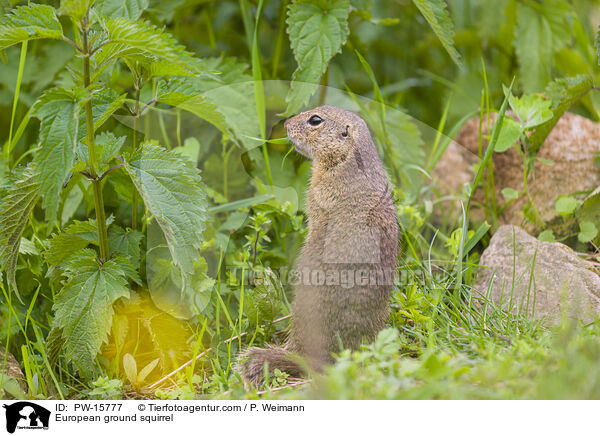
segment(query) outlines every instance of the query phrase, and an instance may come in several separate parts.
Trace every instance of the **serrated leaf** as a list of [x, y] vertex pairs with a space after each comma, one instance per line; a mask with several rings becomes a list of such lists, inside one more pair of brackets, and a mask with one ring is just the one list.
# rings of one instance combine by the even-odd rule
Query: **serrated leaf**
[[128, 257], [131, 263], [136, 270], [139, 266], [140, 258], [140, 243], [143, 237], [143, 233], [133, 230], [126, 231], [120, 227], [114, 225], [109, 228], [108, 234], [109, 248], [111, 253], [120, 253]]
[[24, 41], [44, 38], [59, 39], [63, 39], [63, 33], [61, 25], [57, 18], [55, 9], [47, 5], [31, 4], [31, 5], [18, 7], [0, 19], [0, 50]]
[[45, 260], [49, 264], [55, 266], [59, 265], [72, 254], [86, 247], [91, 243], [97, 245], [98, 241], [97, 225], [95, 220], [91, 219], [87, 221], [76, 221], [62, 232], [54, 235], [48, 242], [48, 246], [44, 253]]
[[112, 114], [123, 106], [126, 99], [127, 94], [125, 93], [119, 96], [119, 95], [112, 91], [107, 90], [94, 93], [92, 99], [93, 107], [94, 129], [96, 131], [109, 119]]
[[20, 243], [24, 230], [30, 215], [38, 200], [40, 192], [40, 182], [37, 172], [29, 165], [14, 183], [8, 190], [0, 202], [0, 266], [2, 270], [6, 272], [9, 283], [18, 296], [18, 291], [15, 279], [16, 268]]
[[96, 0], [94, 7], [100, 13], [111, 18], [121, 17], [133, 20], [137, 20], [141, 15], [144, 10], [148, 8], [149, 4], [149, 0]]
[[24, 237], [22, 237], [20, 243], [19, 252], [20, 254], [31, 255], [39, 255], [39, 252], [35, 244], [35, 243]]
[[128, 58], [150, 64], [157, 58], [187, 65], [190, 59], [190, 55], [184, 49], [172, 36], [147, 22], [142, 20], [133, 21], [122, 17], [107, 19], [104, 26], [107, 33], [107, 39], [104, 46], [95, 54], [94, 59], [98, 65], [104, 65], [117, 58]]
[[39, 138], [41, 147], [33, 159], [40, 173], [41, 193], [46, 214], [47, 220], [51, 222], [55, 221], [62, 187], [70, 173], [75, 157], [76, 138], [78, 127], [78, 107], [73, 92], [60, 88], [54, 88], [44, 94], [34, 105], [34, 115], [41, 120]]
[[580, 232], [578, 234], [578, 240], [583, 243], [591, 242], [598, 234], [598, 230], [596, 226], [593, 222], [587, 221], [583, 221], [579, 223], [580, 228]]
[[149, 76], [152, 77], [181, 76], [194, 76], [196, 73], [185, 65], [165, 60], [158, 60], [151, 63], [149, 67]]
[[459, 53], [454, 46], [454, 27], [447, 9], [446, 1], [442, 0], [413, 0], [413, 1], [436, 35], [451, 58], [459, 67], [463, 68], [463, 64]]
[[510, 118], [506, 117], [503, 124], [496, 143], [495, 150], [493, 151], [501, 153], [509, 149], [519, 138], [522, 132], [520, 124]]
[[348, 22], [350, 7], [348, 0], [296, 0], [288, 7], [287, 29], [293, 53], [299, 66], [293, 74], [291, 87], [286, 99], [288, 103], [286, 114], [296, 113], [317, 89], [320, 77], [324, 73], [331, 58], [341, 51], [349, 33]]
[[126, 160], [124, 167], [144, 201], [146, 206], [160, 227], [165, 237], [175, 264], [188, 274], [193, 274], [193, 261], [199, 257], [198, 252], [203, 240], [202, 233], [205, 227], [207, 201], [202, 185], [202, 181], [199, 173], [188, 161], [178, 154], [171, 153], [160, 147], [146, 142]]
[[141, 286], [142, 282], [138, 272], [136, 268], [128, 256], [118, 254], [115, 256], [115, 260], [122, 270], [127, 277], [132, 281]]
[[94, 360], [103, 342], [106, 342], [110, 328], [114, 311], [112, 305], [118, 298], [130, 296], [125, 274], [115, 259], [100, 264], [96, 258], [96, 252], [89, 249], [83, 249], [73, 255], [64, 265], [64, 274], [67, 278], [65, 285], [57, 296], [53, 307], [55, 312], [54, 326], [62, 328], [62, 335], [66, 341], [66, 353], [84, 376], [90, 377], [95, 367]]
[[[51, 222], [55, 221], [59, 203], [61, 190], [71, 171], [74, 163], [79, 141], [85, 139], [85, 117], [79, 103], [85, 96], [85, 91], [78, 89], [69, 90], [62, 88], [53, 88], [42, 95], [33, 106], [33, 114], [41, 120], [39, 140], [41, 147], [33, 159], [39, 169], [42, 186], [43, 205], [46, 210], [46, 219]], [[110, 91], [100, 91], [92, 95], [94, 127], [98, 128], [121, 106], [125, 96], [119, 96], [115, 93]]]

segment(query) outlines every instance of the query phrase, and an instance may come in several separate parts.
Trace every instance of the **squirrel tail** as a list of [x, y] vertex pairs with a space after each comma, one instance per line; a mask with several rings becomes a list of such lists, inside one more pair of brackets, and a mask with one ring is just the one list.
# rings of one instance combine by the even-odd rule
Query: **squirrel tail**
[[240, 357], [238, 365], [238, 370], [244, 379], [256, 388], [264, 382], [265, 366], [268, 366], [268, 374], [273, 374], [274, 370], [277, 369], [295, 377], [301, 376], [303, 372], [299, 364], [294, 361], [291, 353], [287, 348], [273, 345], [266, 345], [266, 348], [251, 347], [244, 352]]

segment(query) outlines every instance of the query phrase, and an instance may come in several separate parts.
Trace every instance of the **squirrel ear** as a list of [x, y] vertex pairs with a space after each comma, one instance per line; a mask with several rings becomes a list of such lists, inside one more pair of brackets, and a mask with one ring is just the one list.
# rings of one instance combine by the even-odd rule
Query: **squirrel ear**
[[344, 138], [348, 137], [350, 128], [350, 125], [346, 125], [344, 129], [341, 133], [341, 137]]

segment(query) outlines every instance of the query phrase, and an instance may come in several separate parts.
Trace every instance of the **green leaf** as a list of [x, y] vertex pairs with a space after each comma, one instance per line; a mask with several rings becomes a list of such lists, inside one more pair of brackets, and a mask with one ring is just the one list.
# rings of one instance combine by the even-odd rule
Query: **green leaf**
[[35, 244], [35, 243], [24, 237], [22, 237], [21, 240], [19, 250], [20, 255], [21, 254], [32, 255], [39, 255], [39, 252]]
[[39, 197], [40, 191], [40, 184], [37, 172], [29, 165], [19, 176], [18, 180], [14, 182], [0, 202], [0, 266], [2, 270], [6, 271], [8, 280], [11, 286], [15, 291], [19, 296], [15, 279], [15, 275], [19, 250], [20, 242], [31, 213]]
[[219, 111], [216, 104], [206, 96], [202, 95], [197, 83], [192, 78], [176, 79], [160, 85], [157, 97], [157, 101], [163, 103], [185, 110], [212, 124], [228, 137], [234, 137], [233, 133], [225, 119], [221, 111]]
[[545, 230], [538, 235], [538, 240], [542, 241], [543, 242], [556, 242], [556, 240], [552, 230]]
[[250, 75], [246, 73], [247, 65], [240, 63], [233, 59], [210, 58], [203, 61], [203, 67], [208, 70], [219, 72], [218, 76], [200, 75], [202, 76], [175, 78], [160, 86], [157, 95], [158, 101], [186, 110], [211, 123], [227, 136], [242, 144], [247, 150], [260, 145], [262, 141], [257, 141], [251, 138], [260, 136], [260, 128], [256, 113], [254, 94], [254, 84]]
[[[108, 169], [108, 164], [120, 150], [125, 141], [126, 137], [125, 136], [117, 137], [111, 132], [103, 132], [96, 136], [95, 141], [95, 148], [97, 160], [99, 164], [97, 171], [100, 173]], [[87, 143], [79, 142], [77, 153], [78, 159], [83, 162], [87, 162], [89, 158]]]
[[[78, 89], [68, 90], [63, 88], [53, 88], [41, 96], [33, 107], [33, 114], [41, 120], [39, 140], [42, 146], [33, 159], [39, 169], [42, 186], [43, 205], [46, 210], [46, 219], [51, 222], [55, 221], [60, 198], [60, 193], [65, 182], [70, 175], [75, 160], [76, 152], [87, 155], [87, 147], [82, 145], [77, 142], [86, 138], [85, 119], [80, 103], [85, 96], [84, 90]], [[100, 91], [92, 95], [94, 125], [97, 130], [123, 103], [126, 94], [120, 96], [112, 91]], [[112, 144], [112, 148], [107, 145], [107, 150], [113, 150], [117, 144]], [[100, 140], [112, 138], [109, 136], [100, 136]]]
[[412, 0], [427, 21], [434, 32], [452, 59], [459, 67], [463, 68], [461, 57], [454, 45], [453, 39], [454, 35], [454, 28], [444, 0]]
[[549, 166], [555, 165], [555, 162], [551, 160], [539, 157], [540, 156], [536, 156], [536, 160], [537, 160], [543, 164], [546, 165], [551, 165]]
[[139, 373], [137, 377], [137, 382], [138, 384], [142, 384], [150, 373], [151, 373], [158, 364], [160, 362], [160, 358], [156, 358], [142, 369]]
[[86, 247], [91, 243], [97, 245], [98, 243], [97, 225], [95, 220], [91, 219], [87, 221], [79, 221], [75, 220], [69, 227], [62, 232], [53, 236], [48, 242], [48, 246], [44, 254], [45, 259], [48, 264], [55, 266], [59, 265], [72, 254]]
[[46, 38], [59, 39], [63, 39], [63, 33], [61, 25], [57, 18], [55, 9], [49, 6], [36, 4], [18, 7], [8, 14], [0, 18], [0, 50], [21, 42], [36, 39]]
[[77, 142], [76, 138], [78, 127], [78, 106], [73, 92], [60, 88], [53, 88], [45, 93], [34, 105], [34, 115], [41, 120], [39, 140], [40, 139], [41, 146], [33, 161], [40, 172], [41, 192], [47, 220], [53, 223], [56, 219], [60, 195], [63, 185], [70, 173], [73, 164]]
[[81, 21], [86, 14], [91, 5], [94, 3], [94, 0], [61, 0], [60, 4], [59, 13], [62, 15], [67, 15], [77, 22]]
[[541, 92], [549, 81], [551, 76], [553, 52], [561, 48], [571, 41], [572, 37], [571, 13], [569, 4], [563, 0], [547, 0], [543, 4], [518, 2], [517, 7], [517, 23], [514, 40], [515, 50], [519, 64], [520, 80], [526, 93]]
[[531, 151], [536, 152], [541, 146], [562, 115], [578, 100], [594, 87], [592, 76], [586, 75], [580, 75], [575, 77], [558, 79], [548, 84], [545, 91], [546, 95], [551, 98], [551, 103], [552, 117], [536, 128], [534, 132], [530, 135], [529, 140]]
[[555, 209], [559, 214], [564, 215], [571, 215], [577, 208], [581, 203], [580, 201], [570, 196], [560, 195], [555, 203]]
[[397, 165], [408, 164], [422, 165], [425, 154], [423, 146], [424, 142], [419, 129], [411, 119], [409, 115], [399, 110], [387, 110], [385, 119], [386, 125], [387, 138], [390, 143], [390, 147], [385, 150], [386, 154], [390, 154], [392, 159]]
[[[531, 94], [525, 95], [520, 98], [514, 96], [508, 94], [510, 106], [521, 122], [521, 129], [526, 130], [544, 123], [552, 118], [553, 114], [551, 109], [550, 109], [552, 102], [537, 95]], [[506, 87], [503, 87], [505, 93], [507, 92]]]
[[510, 200], [511, 199], [517, 199], [519, 196], [519, 192], [516, 190], [512, 188], [510, 188], [506, 187], [508, 188], [503, 188], [502, 191], [501, 191], [504, 197]]
[[5, 373], [0, 372], [0, 391], [4, 391], [9, 394], [16, 399], [25, 400], [27, 399], [27, 395], [19, 384], [16, 380]]
[[[76, 212], [80, 205], [83, 199], [84, 195], [81, 189], [77, 184], [73, 184], [67, 194], [64, 200], [62, 209], [61, 213], [60, 222], [63, 227], [68, 222], [69, 222]], [[63, 192], [63, 196], [66, 194]]]
[[319, 77], [324, 73], [331, 58], [340, 51], [346, 40], [349, 33], [348, 20], [350, 6], [348, 0], [296, 0], [288, 7], [287, 30], [291, 45], [298, 67], [293, 74], [291, 88], [286, 98], [288, 104], [286, 114], [296, 113], [308, 100], [318, 87]]
[[141, 15], [144, 10], [148, 8], [149, 4], [149, 0], [96, 0], [94, 8], [100, 13], [106, 16], [114, 18], [121, 17], [136, 21]]
[[589, 221], [583, 221], [579, 223], [580, 229], [578, 236], [578, 240], [583, 243], [591, 242], [598, 234], [598, 230], [595, 224]]
[[137, 364], [134, 357], [130, 353], [126, 353], [123, 357], [123, 366], [125, 374], [132, 385], [137, 386]]
[[105, 23], [105, 29], [107, 33], [107, 39], [104, 46], [95, 54], [95, 60], [98, 65], [104, 65], [117, 58], [127, 58], [144, 62], [150, 64], [156, 59], [168, 60], [177, 63], [185, 63], [189, 55], [184, 49], [172, 36], [147, 22], [142, 20], [135, 21], [121, 17], [108, 19]]
[[94, 125], [94, 130], [97, 131], [110, 117], [115, 111], [123, 107], [127, 94], [125, 93], [120, 96], [114, 92], [109, 90], [105, 90], [94, 93], [92, 97]]
[[111, 253], [120, 253], [128, 257], [133, 267], [137, 269], [139, 267], [140, 259], [140, 243], [143, 237], [143, 234], [134, 230], [128, 230], [126, 231], [120, 227], [114, 225], [110, 227], [108, 232], [109, 248]]
[[596, 223], [600, 223], [600, 186], [594, 192], [587, 197], [581, 207], [577, 213], [577, 217], [578, 221], [588, 221]]
[[125, 161], [125, 168], [149, 211], [160, 227], [163, 233], [175, 264], [188, 274], [193, 273], [193, 261], [199, 257], [198, 251], [203, 241], [202, 234], [205, 227], [207, 200], [202, 185], [202, 181], [198, 170], [192, 167], [188, 160], [177, 154], [171, 153], [160, 147], [149, 143], [145, 143]]
[[83, 249], [73, 255], [64, 265], [64, 274], [67, 279], [63, 289], [57, 296], [53, 307], [55, 312], [54, 326], [62, 328], [62, 335], [66, 342], [66, 351], [68, 356], [85, 377], [89, 378], [93, 374], [95, 366], [94, 360], [103, 342], [106, 342], [114, 311], [112, 306], [115, 301], [122, 297], [129, 297], [130, 293], [128, 288], [125, 274], [116, 259], [107, 261], [101, 264], [97, 260], [95, 251], [88, 249]]
[[[156, 244], [148, 250], [146, 263], [147, 269], [148, 287], [152, 300], [156, 306], [165, 312], [179, 319], [190, 319], [199, 311], [203, 310], [208, 306], [215, 281], [207, 275], [207, 265], [205, 260], [201, 257], [193, 262], [194, 270], [192, 275], [182, 276], [181, 269], [174, 264], [168, 248], [162, 244], [163, 240], [148, 236], [149, 244]], [[149, 227], [149, 235], [153, 229]]]
[[509, 149], [519, 138], [522, 132], [521, 127], [517, 122], [508, 117], [505, 117], [503, 125], [498, 137], [495, 148], [494, 152], [503, 152]]
[[350, 0], [350, 3], [353, 8], [360, 10], [367, 11], [371, 9], [371, 6], [373, 2], [373, 0]]
[[514, 42], [515, 50], [519, 63], [520, 79], [526, 92], [539, 92], [543, 90], [549, 79], [550, 75], [550, 68], [552, 60], [552, 35], [549, 23], [545, 18], [537, 13], [535, 9], [520, 2], [517, 6], [517, 23]]

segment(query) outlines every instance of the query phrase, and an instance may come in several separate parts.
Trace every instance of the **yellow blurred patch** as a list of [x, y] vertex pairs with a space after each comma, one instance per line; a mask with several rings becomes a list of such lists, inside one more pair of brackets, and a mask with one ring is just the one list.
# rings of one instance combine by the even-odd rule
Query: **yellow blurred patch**
[[140, 391], [149, 386], [179, 367], [192, 358], [193, 343], [191, 342], [194, 331], [189, 323], [178, 319], [157, 308], [146, 293], [142, 295], [132, 292], [131, 297], [128, 301], [120, 302], [115, 305], [115, 313], [108, 341], [102, 348], [102, 356], [107, 362], [112, 375], [130, 383], [136, 390]]

